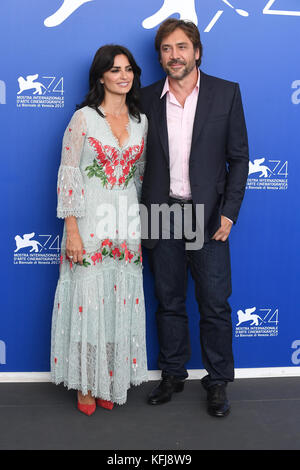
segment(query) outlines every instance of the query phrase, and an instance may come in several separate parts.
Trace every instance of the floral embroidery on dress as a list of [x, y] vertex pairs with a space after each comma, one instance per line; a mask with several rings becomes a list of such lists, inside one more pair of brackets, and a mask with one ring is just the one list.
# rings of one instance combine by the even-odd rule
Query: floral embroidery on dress
[[97, 139], [89, 136], [88, 141], [95, 151], [97, 155], [93, 162], [93, 164], [85, 168], [87, 172], [88, 177], [91, 178], [95, 176], [101, 179], [103, 186], [107, 187], [108, 184], [122, 186], [123, 184], [125, 189], [129, 182], [133, 177], [136, 170], [135, 164], [140, 158], [144, 149], [144, 137], [140, 145], [136, 145], [129, 147], [121, 153], [119, 150], [114, 147], [108, 145], [102, 146], [101, 142]]
[[112, 258], [117, 261], [123, 261], [131, 263], [131, 262], [136, 265], [142, 266], [142, 259], [141, 248], [140, 246], [138, 252], [133, 251], [128, 249], [126, 242], [124, 241], [121, 245], [115, 244], [109, 239], [105, 239], [102, 243], [100, 248], [95, 252], [89, 253], [85, 253], [85, 257], [83, 259], [83, 266], [88, 267], [92, 265], [94, 266], [98, 263], [103, 261], [106, 258]]

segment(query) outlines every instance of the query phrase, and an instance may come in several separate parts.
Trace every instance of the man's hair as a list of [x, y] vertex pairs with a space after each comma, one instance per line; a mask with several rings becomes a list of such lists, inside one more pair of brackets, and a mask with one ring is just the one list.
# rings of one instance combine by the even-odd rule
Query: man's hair
[[199, 58], [196, 62], [197, 67], [200, 67], [203, 50], [203, 47], [200, 39], [200, 35], [199, 31], [197, 27], [193, 22], [185, 20], [179, 20], [175, 18], [170, 18], [163, 22], [160, 26], [157, 32], [155, 39], [155, 48], [159, 54], [159, 60], [161, 56], [160, 51], [161, 44], [164, 38], [179, 28], [186, 34], [193, 44], [194, 50], [199, 49]]

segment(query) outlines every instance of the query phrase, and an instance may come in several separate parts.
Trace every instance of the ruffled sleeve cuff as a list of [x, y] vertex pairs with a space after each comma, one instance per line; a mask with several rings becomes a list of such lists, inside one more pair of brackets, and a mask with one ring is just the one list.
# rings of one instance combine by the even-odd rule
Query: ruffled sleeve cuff
[[81, 172], [79, 168], [70, 166], [60, 165], [58, 173], [57, 192], [58, 199], [57, 210], [57, 218], [65, 218], [69, 216], [82, 217], [85, 215], [85, 200], [83, 180]]

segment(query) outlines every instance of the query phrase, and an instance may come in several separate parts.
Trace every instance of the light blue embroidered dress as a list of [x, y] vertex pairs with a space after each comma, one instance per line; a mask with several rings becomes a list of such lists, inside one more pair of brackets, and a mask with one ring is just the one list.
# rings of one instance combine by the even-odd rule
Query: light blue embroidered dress
[[[140, 124], [134, 117], [129, 117], [128, 131], [129, 137], [125, 145], [121, 148], [106, 119], [88, 106], [75, 112], [64, 134], [61, 163], [59, 168], [57, 189], [58, 195], [57, 217], [75, 216], [84, 247], [84, 265], [74, 264], [67, 259], [65, 251], [66, 241], [66, 228], [63, 233], [60, 272], [54, 300], [51, 337], [51, 381], [57, 384], [62, 383], [70, 389], [80, 390], [84, 395], [91, 391], [93, 396], [119, 404], [125, 404], [127, 397], [127, 391], [131, 384], [138, 385], [147, 380], [147, 369], [145, 327], [145, 313], [142, 272], [142, 259], [138, 210], [132, 211], [137, 207], [145, 164], [145, 148], [147, 129], [147, 118], [142, 113]], [[136, 214], [135, 218], [129, 218], [129, 213]]]

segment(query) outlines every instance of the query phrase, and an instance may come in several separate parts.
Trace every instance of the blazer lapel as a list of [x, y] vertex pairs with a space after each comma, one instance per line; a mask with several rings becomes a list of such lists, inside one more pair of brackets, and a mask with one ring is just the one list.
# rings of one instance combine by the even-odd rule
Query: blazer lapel
[[211, 86], [209, 82], [208, 76], [201, 71], [200, 82], [200, 87], [197, 105], [195, 115], [193, 129], [191, 148], [191, 155], [193, 152], [194, 144], [199, 137], [206, 121], [210, 110], [213, 96]]
[[163, 84], [158, 87], [157, 92], [154, 109], [155, 113], [155, 120], [158, 131], [159, 137], [161, 141], [164, 152], [165, 157], [169, 163], [169, 156], [168, 133], [167, 125], [166, 104], [166, 95], [162, 98], [160, 98], [164, 84], [164, 79]]

